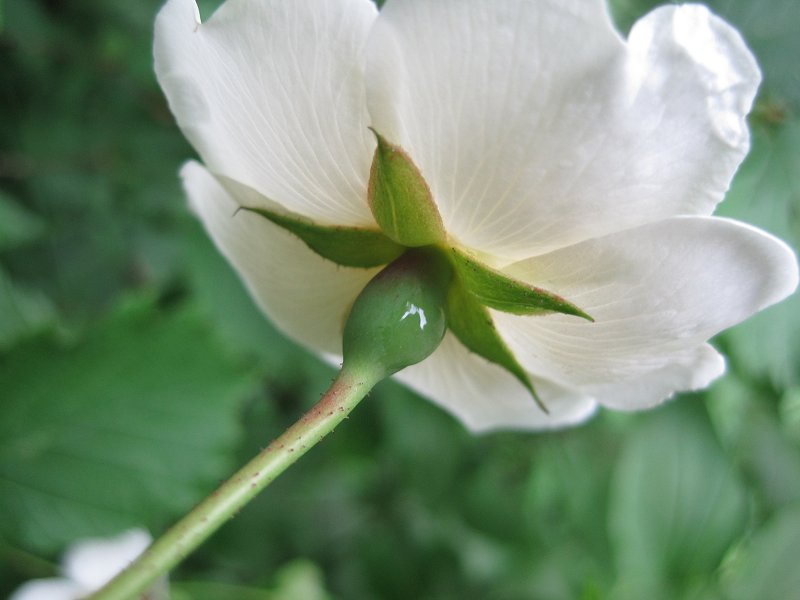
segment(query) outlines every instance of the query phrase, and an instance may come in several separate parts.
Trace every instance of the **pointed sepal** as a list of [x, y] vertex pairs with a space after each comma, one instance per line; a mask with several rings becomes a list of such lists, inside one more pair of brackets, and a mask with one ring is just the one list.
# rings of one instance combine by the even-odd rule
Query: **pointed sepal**
[[446, 236], [442, 220], [427, 183], [409, 155], [400, 147], [390, 143], [376, 131], [372, 130], [378, 140], [370, 172], [368, 191], [369, 206], [376, 221], [387, 236], [399, 244], [409, 247], [417, 247], [445, 242]]
[[465, 287], [480, 304], [500, 311], [518, 315], [529, 315], [546, 314], [556, 312], [580, 317], [590, 321], [595, 320], [582, 310], [562, 297], [543, 289], [529, 285], [482, 263], [459, 249], [453, 248], [451, 251], [456, 273]]
[[231, 195], [241, 204], [241, 209], [261, 216], [298, 237], [312, 250], [324, 258], [346, 267], [370, 268], [388, 264], [400, 256], [405, 249], [391, 240], [378, 230], [365, 228], [319, 225], [304, 217], [288, 212], [279, 205], [248, 186], [222, 176], [216, 177]]
[[508, 371], [528, 390], [536, 403], [545, 413], [549, 412], [539, 397], [527, 373], [519, 363], [502, 338], [496, 328], [487, 308], [479, 303], [472, 294], [467, 291], [460, 282], [454, 281], [451, 285], [448, 293], [446, 309], [448, 327], [467, 349]]

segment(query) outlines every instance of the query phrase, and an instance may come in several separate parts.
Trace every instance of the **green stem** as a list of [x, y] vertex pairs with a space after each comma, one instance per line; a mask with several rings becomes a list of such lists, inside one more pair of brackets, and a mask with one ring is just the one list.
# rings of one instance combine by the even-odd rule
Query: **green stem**
[[89, 596], [85, 600], [130, 600], [145, 592], [159, 578], [184, 559], [205, 540], [307, 451], [320, 441], [342, 421], [380, 379], [362, 372], [352, 373], [343, 368], [328, 391], [313, 408], [150, 546], [138, 559], [100, 590]]

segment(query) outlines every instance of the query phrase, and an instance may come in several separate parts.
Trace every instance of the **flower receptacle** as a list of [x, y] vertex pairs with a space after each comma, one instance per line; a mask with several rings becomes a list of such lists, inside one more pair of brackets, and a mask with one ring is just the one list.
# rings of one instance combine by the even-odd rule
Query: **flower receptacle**
[[382, 379], [423, 360], [435, 351], [443, 339], [446, 328], [445, 310], [448, 288], [452, 279], [452, 268], [448, 260], [437, 249], [411, 249], [389, 265], [371, 280], [357, 298], [345, 323], [343, 339], [343, 370], [367, 372], [371, 378]]

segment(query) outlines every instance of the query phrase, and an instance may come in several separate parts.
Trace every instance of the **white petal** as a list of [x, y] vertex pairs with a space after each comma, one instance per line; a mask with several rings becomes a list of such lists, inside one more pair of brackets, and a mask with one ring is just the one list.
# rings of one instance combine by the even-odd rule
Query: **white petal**
[[342, 330], [345, 316], [356, 297], [378, 269], [352, 269], [339, 266], [318, 256], [296, 237], [258, 215], [244, 211], [237, 212], [238, 205], [210, 173], [197, 163], [189, 162], [183, 168], [181, 173], [191, 204], [221, 252], [234, 267], [261, 308], [277, 327], [306, 346], [321, 352], [340, 354]]
[[211, 170], [248, 185], [289, 210], [326, 224], [361, 225], [373, 223], [366, 199], [366, 184], [375, 141], [367, 128], [362, 55], [368, 32], [378, 12], [369, 0], [227, 0], [208, 22], [201, 25], [194, 0], [170, 0], [159, 14], [156, 23], [154, 52], [156, 73], [180, 127]]
[[[650, 406], [675, 391], [700, 387], [722, 372], [722, 363], [703, 344], [712, 336], [791, 294], [798, 284], [797, 258], [785, 244], [761, 231], [738, 222], [710, 217], [678, 217], [600, 238], [511, 265], [508, 272], [567, 298], [597, 319], [594, 324], [569, 316], [520, 317], [494, 312], [495, 322], [522, 365], [532, 372], [595, 395], [599, 401], [618, 407]], [[641, 398], [630, 392], [640, 390]]]
[[618, 410], [638, 410], [650, 408], [660, 403], [678, 391], [692, 391], [706, 388], [725, 372], [725, 359], [708, 343], [671, 356], [671, 363], [660, 369], [649, 372], [638, 378], [586, 386], [583, 391], [595, 398], [601, 405]]
[[90, 591], [77, 583], [66, 579], [58, 578], [52, 578], [50, 579], [41, 579], [29, 581], [20, 587], [10, 596], [8, 600], [78, 600]]
[[589, 397], [540, 378], [534, 380], [537, 391], [548, 408], [549, 414], [543, 412], [520, 383], [503, 369], [468, 351], [452, 334], [448, 333], [439, 348], [423, 362], [403, 370], [395, 377], [453, 414], [471, 431], [480, 432], [501, 428], [512, 429], [546, 429], [581, 423], [595, 412], [596, 404]]
[[588, 239], [679, 214], [710, 214], [721, 199], [749, 144], [744, 118], [751, 105], [760, 76], [753, 58], [735, 30], [700, 6], [667, 7], [653, 12], [634, 27], [627, 45], [611, 27], [603, 0], [388, 0], [371, 34], [367, 70], [367, 99], [374, 127], [410, 153], [429, 183], [449, 233], [467, 247], [511, 260], [532, 256]]
[[132, 562], [147, 548], [152, 540], [148, 532], [140, 529], [133, 529], [113, 538], [86, 539], [72, 545], [64, 556], [62, 561], [64, 574], [87, 590], [98, 590]]

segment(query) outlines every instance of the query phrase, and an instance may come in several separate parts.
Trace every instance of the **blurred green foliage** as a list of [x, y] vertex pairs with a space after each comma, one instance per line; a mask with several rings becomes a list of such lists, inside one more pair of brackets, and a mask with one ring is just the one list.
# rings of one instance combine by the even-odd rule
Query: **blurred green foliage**
[[[295, 419], [327, 387], [333, 370], [285, 339], [260, 314], [186, 209], [175, 172], [192, 153], [175, 126], [151, 72], [151, 28], [160, 0], [120, 3], [97, 0], [0, 0], [0, 596], [26, 579], [54, 574], [59, 554], [70, 540], [139, 525], [160, 531]], [[798, 598], [800, 541], [800, 303], [797, 296], [716, 340], [729, 357], [729, 374], [704, 394], [689, 395], [643, 415], [602, 414], [581, 428], [545, 434], [499, 433], [473, 438], [450, 417], [393, 382], [382, 384], [339, 431], [272, 486], [176, 571], [172, 578], [175, 599], [212, 599], [443, 598], [590, 600], [638, 598], [754, 600]], [[766, 79], [752, 121], [754, 147], [720, 212], [766, 228], [797, 246], [800, 241], [800, 72], [800, 10], [795, 0], [716, 0], [711, 6], [738, 26], [760, 59]], [[612, 2], [622, 31], [654, 3], [641, 0]], [[200, 5], [206, 17], [218, 1], [208, 0]]]

